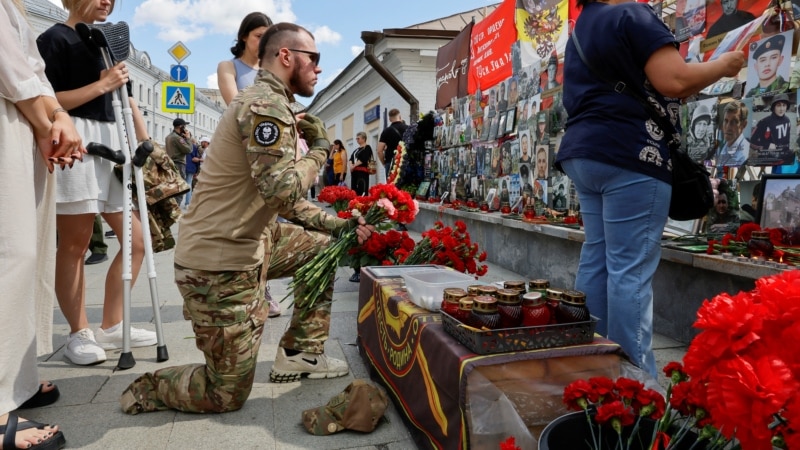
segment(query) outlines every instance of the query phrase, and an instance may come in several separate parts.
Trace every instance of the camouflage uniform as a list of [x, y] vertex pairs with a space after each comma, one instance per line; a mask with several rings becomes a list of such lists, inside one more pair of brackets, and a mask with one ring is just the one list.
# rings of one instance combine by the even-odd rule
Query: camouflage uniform
[[[331, 237], [353, 226], [355, 222], [331, 216], [304, 198], [327, 156], [327, 148], [313, 146], [306, 156], [298, 159], [296, 122], [289, 105], [295, 100], [283, 82], [263, 69], [256, 83], [239, 94], [223, 117], [214, 135], [215, 148], [204, 164], [204, 176], [198, 183], [193, 199], [193, 207], [182, 220], [180, 237], [175, 254], [176, 283], [184, 299], [184, 317], [192, 321], [198, 347], [205, 355], [206, 363], [166, 368], [140, 377], [129, 386], [120, 399], [123, 410], [129, 414], [170, 408], [188, 412], [222, 412], [240, 409], [251, 390], [264, 323], [269, 312], [263, 293], [267, 279], [290, 276], [330, 243]], [[279, 344], [285, 348], [321, 354], [329, 331], [333, 282], [313, 310], [294, 309], [290, 325]], [[303, 303], [304, 289], [302, 285], [294, 291], [295, 302]], [[293, 223], [276, 223], [279, 214]]]
[[762, 88], [759, 86], [754, 87], [748, 91], [746, 97], [751, 97], [765, 95], [771, 95], [786, 92], [790, 84], [780, 75], [775, 79], [772, 83], [766, 87]]
[[[165, 144], [166, 152], [173, 161], [182, 178], [185, 180], [186, 176], [186, 171], [185, 156], [192, 152], [192, 145], [191, 141], [178, 134], [174, 130], [165, 137]], [[179, 205], [182, 204], [184, 194], [179, 194], [176, 198]]]

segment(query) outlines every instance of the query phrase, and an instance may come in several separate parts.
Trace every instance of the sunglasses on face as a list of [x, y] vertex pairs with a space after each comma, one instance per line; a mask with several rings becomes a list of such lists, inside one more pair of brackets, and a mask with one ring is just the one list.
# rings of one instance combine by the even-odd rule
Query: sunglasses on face
[[[304, 50], [287, 48], [288, 51], [302, 53], [309, 55], [311, 61], [315, 66], [319, 66], [319, 62], [321, 58], [321, 54], [319, 52], [315, 52]], [[276, 56], [280, 55], [276, 52]]]

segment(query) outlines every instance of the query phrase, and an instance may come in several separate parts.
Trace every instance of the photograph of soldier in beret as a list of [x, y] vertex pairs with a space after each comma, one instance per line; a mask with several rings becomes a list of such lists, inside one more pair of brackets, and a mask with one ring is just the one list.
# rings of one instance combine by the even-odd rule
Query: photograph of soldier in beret
[[788, 80], [790, 72], [791, 49], [793, 30], [769, 37], [750, 44], [750, 60], [748, 64], [746, 85], [748, 89], [745, 97], [752, 97], [766, 95], [773, 95], [785, 92], [789, 86]]

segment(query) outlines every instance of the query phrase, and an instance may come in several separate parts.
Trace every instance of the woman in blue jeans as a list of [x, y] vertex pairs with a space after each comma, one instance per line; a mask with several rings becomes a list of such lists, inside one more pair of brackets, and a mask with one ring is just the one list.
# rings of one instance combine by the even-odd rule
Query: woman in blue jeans
[[730, 52], [713, 61], [705, 63], [686, 63], [677, 51], [678, 43], [668, 28], [648, 5], [627, 0], [578, 0], [576, 4], [583, 9], [574, 29], [587, 60], [601, 75], [597, 76], [581, 61], [572, 38], [567, 44], [564, 67], [563, 103], [569, 116], [556, 163], [573, 181], [578, 193], [585, 234], [575, 285], [576, 289], [585, 292], [590, 312], [599, 318], [598, 332], [619, 343], [635, 364], [653, 374], [657, 375], [652, 347], [653, 307], [652, 280], [660, 259], [660, 241], [667, 218], [671, 194], [671, 178], [668, 139], [650, 118], [644, 107], [630, 95], [615, 92], [610, 82], [623, 81], [628, 89], [646, 98], [660, 110], [669, 112], [673, 123], [677, 124], [680, 99], [696, 93], [723, 76], [735, 76], [745, 64], [743, 52]]

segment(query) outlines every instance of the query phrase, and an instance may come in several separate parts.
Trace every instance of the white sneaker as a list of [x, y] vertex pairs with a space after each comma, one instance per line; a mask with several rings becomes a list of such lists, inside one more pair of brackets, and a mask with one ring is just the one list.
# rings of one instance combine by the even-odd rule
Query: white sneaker
[[95, 336], [90, 329], [84, 328], [73, 334], [69, 335], [65, 351], [65, 357], [73, 363], [77, 365], [91, 365], [101, 363], [106, 361], [106, 353], [98, 344], [95, 340]]
[[318, 354], [306, 352], [302, 352], [293, 356], [287, 356], [284, 348], [279, 347], [276, 358], [270, 373], [270, 381], [276, 383], [284, 383], [298, 381], [304, 375], [311, 379], [333, 378], [343, 376], [349, 374], [349, 368], [346, 362], [341, 360], [329, 357], [324, 354]]
[[[122, 323], [115, 325], [115, 330], [111, 332], [104, 331], [102, 328], [98, 328], [95, 334], [97, 338], [96, 341], [101, 347], [107, 350], [119, 349], [123, 348]], [[131, 327], [130, 340], [130, 345], [132, 348], [137, 347], [143, 347], [157, 345], [157, 336], [155, 332]]]

